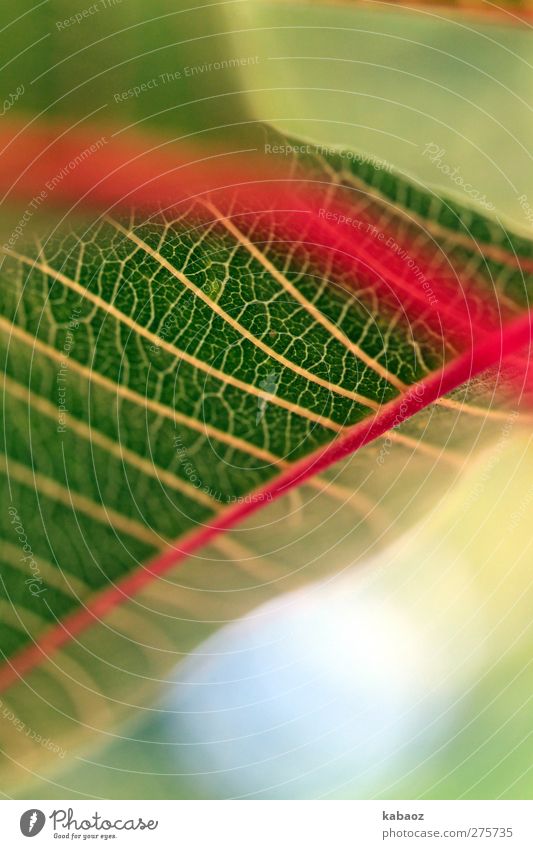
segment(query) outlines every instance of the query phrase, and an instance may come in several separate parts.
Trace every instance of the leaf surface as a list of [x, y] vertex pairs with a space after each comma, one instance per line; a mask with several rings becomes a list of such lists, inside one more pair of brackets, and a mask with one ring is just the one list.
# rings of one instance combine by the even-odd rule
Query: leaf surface
[[[235, 192], [226, 188], [156, 210], [117, 208], [80, 228], [62, 228], [4, 246], [1, 313], [5, 411], [2, 472], [9, 502], [2, 518], [2, 648], [6, 661], [0, 676], [6, 699], [19, 715], [24, 688], [57, 693], [48, 704], [57, 740], [76, 711], [69, 707], [70, 679], [89, 675], [88, 691], [113, 696], [119, 666], [94, 655], [94, 641], [106, 644], [105, 655], [130, 668], [123, 652], [132, 652], [131, 670], [139, 663], [132, 634], [143, 632], [162, 669], [220, 623], [260, 600], [249, 580], [259, 567], [261, 596], [268, 595], [286, 568], [257, 558], [262, 536], [248, 548], [237, 540], [216, 541], [216, 535], [300, 484], [313, 494], [324, 490], [342, 512], [355, 492], [316, 474], [381, 436], [385, 440], [364, 457], [356, 475], [360, 513], [377, 518], [364, 486], [372, 470], [385, 463], [393, 446], [456, 466], [462, 462], [453, 450], [454, 426], [449, 424], [463, 401], [440, 398], [471, 379], [466, 417], [505, 419], [508, 413], [488, 410], [498, 375], [479, 377], [511, 355], [523, 381], [523, 352], [530, 334], [528, 309], [532, 247], [525, 238], [454, 202], [431, 198], [395, 174], [387, 174], [353, 156], [323, 153], [293, 157], [283, 182], [265, 186], [258, 180]], [[211, 541], [220, 546], [228, 565], [214, 572], [193, 562], [196, 586], [180, 591], [181, 626], [177, 628], [166, 582], [157, 583], [177, 563]], [[130, 609], [121, 618], [120, 605], [142, 590], [169, 605], [170, 646], [167, 651], [149, 636], [151, 615]], [[309, 568], [304, 574], [286, 573], [285, 589], [318, 576]], [[268, 144], [297, 146], [295, 141], [264, 130]], [[398, 427], [415, 415], [413, 432]], [[138, 686], [142, 674], [126, 673]]]

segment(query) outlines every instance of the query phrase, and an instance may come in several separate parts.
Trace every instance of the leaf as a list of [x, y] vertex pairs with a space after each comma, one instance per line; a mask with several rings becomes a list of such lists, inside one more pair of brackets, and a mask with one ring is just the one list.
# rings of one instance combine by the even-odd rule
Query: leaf
[[[63, 228], [28, 241], [25, 234], [3, 249], [1, 314], [5, 412], [2, 470], [10, 502], [2, 518], [2, 648], [7, 661], [0, 674], [3, 704], [29, 729], [39, 720], [39, 736], [54, 739], [54, 747], [74, 746], [84, 723], [106, 729], [123, 713], [133, 686], [135, 704], [152, 692], [155, 679], [221, 621], [235, 617], [270, 593], [318, 577], [311, 568], [303, 574], [257, 558], [262, 533], [250, 548], [218, 542], [229, 565], [206, 571], [195, 560], [191, 585], [177, 586], [177, 597], [159, 577], [228, 528], [300, 483], [337, 500], [337, 511], [353, 493], [315, 475], [378, 437], [385, 437], [359, 469], [363, 515], [374, 510], [363, 490], [369, 463], [385, 466], [394, 445], [437, 459], [447, 452], [452, 429], [440, 419], [434, 443], [434, 419], [457, 416], [463, 402], [445, 399], [431, 412], [423, 409], [511, 353], [515, 358], [529, 337], [530, 243], [477, 213], [450, 202], [433, 200], [395, 174], [386, 174], [350, 155], [313, 155], [289, 159], [291, 181], [209, 193], [156, 210], [115, 211], [78, 229]], [[494, 378], [467, 387], [474, 400], [465, 417], [507, 418], [508, 413], [488, 411]], [[19, 735], [10, 741], [22, 763], [41, 763], [48, 749]], [[358, 234], [339, 218], [348, 211], [384, 235]], [[158, 604], [156, 617], [140, 603], [121, 612], [121, 604], [141, 591]], [[422, 268], [438, 302], [430, 303], [417, 275]], [[473, 346], [468, 330], [482, 324], [490, 332]], [[264, 131], [269, 144], [297, 146], [295, 141]], [[397, 427], [416, 413], [415, 438]], [[444, 462], [461, 463], [451, 450]], [[447, 296], [459, 280], [456, 300]]]
[[[233, 6], [235, 55], [258, 54], [262, 60], [242, 73], [242, 84], [255, 119], [271, 123], [284, 134], [329, 147], [356, 147], [426, 187], [437, 187], [437, 193], [456, 196], [465, 205], [484, 195], [500, 214], [510, 218], [518, 228], [531, 228], [519, 198], [533, 198], [533, 172], [530, 166], [530, 143], [533, 133], [530, 93], [533, 85], [531, 30], [514, 25], [517, 17], [511, 11], [489, 22], [466, 20], [443, 9], [416, 8], [402, 9], [375, 3], [288, 3], [253, 0]], [[431, 144], [443, 152], [440, 159], [431, 158]], [[495, 5], [482, 4], [494, 12]]]

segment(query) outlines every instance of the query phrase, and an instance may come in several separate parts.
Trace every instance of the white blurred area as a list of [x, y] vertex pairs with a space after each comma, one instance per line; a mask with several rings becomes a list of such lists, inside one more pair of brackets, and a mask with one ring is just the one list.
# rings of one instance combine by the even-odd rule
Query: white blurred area
[[[175, 738], [189, 741], [187, 747], [179, 750], [179, 765], [197, 776], [208, 795], [217, 797], [298, 798], [348, 794], [366, 796], [382, 792], [385, 784], [418, 763], [450, 734], [462, 691], [480, 659], [476, 629], [462, 627], [473, 600], [463, 593], [450, 610], [444, 604], [442, 576], [447, 572], [447, 599], [457, 595], [448, 563], [434, 559], [432, 564], [409, 562], [412, 545], [384, 553], [381, 559], [334, 582], [293, 593], [289, 604], [274, 602], [208, 640], [180, 672], [183, 683], [167, 707], [167, 734], [174, 724]], [[432, 595], [436, 580], [442, 592]], [[459, 659], [468, 645], [470, 657]], [[412, 580], [421, 566], [424, 571]]]

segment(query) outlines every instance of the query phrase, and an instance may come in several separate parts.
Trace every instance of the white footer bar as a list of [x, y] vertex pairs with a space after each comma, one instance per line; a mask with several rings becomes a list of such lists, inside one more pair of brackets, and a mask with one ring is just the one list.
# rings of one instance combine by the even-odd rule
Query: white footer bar
[[6, 847], [31, 846], [37, 847], [82, 845], [128, 847], [182, 847], [189, 849], [303, 849], [373, 849], [377, 847], [404, 847], [408, 849], [444, 849], [448, 847], [496, 847], [500, 849], [533, 849], [533, 803], [529, 801], [164, 801], [9, 801], [0, 802], [1, 845]]

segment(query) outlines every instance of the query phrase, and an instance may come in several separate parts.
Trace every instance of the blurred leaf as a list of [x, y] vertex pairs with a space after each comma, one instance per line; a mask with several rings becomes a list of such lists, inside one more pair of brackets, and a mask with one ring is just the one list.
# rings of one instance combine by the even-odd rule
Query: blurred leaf
[[[499, 214], [511, 218], [518, 227], [533, 231], [519, 198], [533, 198], [533, 170], [531, 166], [531, 139], [533, 135], [533, 35], [530, 27], [506, 26], [502, 18], [489, 26], [481, 17], [477, 20], [414, 6], [408, 9], [382, 3], [274, 2], [252, 0], [235, 6], [235, 51], [256, 53], [261, 59], [242, 74], [242, 85], [255, 118], [274, 124], [284, 134], [295, 135], [325, 145], [359, 148], [392, 165], [425, 188], [435, 186], [448, 196], [453, 193], [464, 203], [472, 203], [476, 194], [485, 196]], [[440, 158], [433, 160], [426, 150], [434, 144], [443, 152]]]

